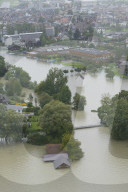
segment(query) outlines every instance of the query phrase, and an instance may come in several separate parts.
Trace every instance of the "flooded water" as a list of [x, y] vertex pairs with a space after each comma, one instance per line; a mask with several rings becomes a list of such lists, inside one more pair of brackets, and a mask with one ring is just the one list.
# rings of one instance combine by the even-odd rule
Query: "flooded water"
[[[62, 192], [81, 191], [81, 187], [83, 187], [83, 183], [94, 184], [96, 185], [94, 190], [86, 186], [88, 192], [97, 191], [117, 191], [121, 188], [117, 186], [117, 190], [113, 189], [111, 185], [122, 184], [128, 183], [128, 142], [122, 142], [120, 146], [118, 142], [114, 142], [110, 140], [110, 134], [108, 128], [99, 127], [101, 128], [96, 128], [81, 130], [77, 130], [75, 133], [75, 137], [80, 140], [82, 144], [81, 146], [84, 152], [84, 157], [79, 161], [72, 164], [71, 169], [55, 171], [52, 163], [43, 163], [42, 157], [44, 152], [44, 148], [30, 145], [26, 144], [27, 145], [20, 144], [13, 146], [0, 147], [0, 175], [7, 180], [18, 184], [22, 184], [21, 186], [27, 186], [23, 184], [37, 186], [37, 185], [41, 186], [38, 189], [34, 188], [27, 188], [25, 191], [42, 191], [43, 189], [43, 185], [38, 185], [47, 183], [47, 186], [53, 186], [54, 182], [58, 184], [54, 186], [54, 189], [50, 188], [44, 191], [49, 192], [51, 191]], [[84, 125], [91, 125], [100, 123], [97, 113], [92, 113], [91, 110], [94, 109], [96, 110], [100, 105], [100, 100], [103, 95], [108, 93], [112, 96], [119, 92], [122, 89], [128, 89], [128, 81], [123, 79], [123, 83], [119, 77], [115, 77], [113, 81], [109, 81], [106, 79], [104, 71], [102, 71], [94, 76], [87, 74], [83, 75], [85, 76], [84, 81], [81, 82], [82, 86], [80, 89], [76, 86], [77, 77], [75, 73], [73, 75], [69, 74], [68, 77], [68, 83], [73, 95], [75, 94], [76, 90], [86, 97], [87, 103], [84, 112], [73, 112], [73, 121], [75, 126]], [[1, 50], [0, 54], [4, 56], [7, 62], [14, 65], [21, 67], [29, 73], [33, 81], [39, 82], [45, 79], [48, 72], [51, 67], [63, 68], [63, 65], [60, 64], [44, 63], [22, 56], [18, 56], [12, 55], [7, 54], [5, 50]], [[107, 190], [104, 186], [104, 190], [97, 188], [97, 185], [104, 185], [110, 185], [112, 189]], [[74, 179], [78, 184], [79, 188], [73, 184]], [[65, 183], [65, 190], [61, 189], [61, 185], [63, 186]]]
[[[96, 124], [100, 124], [100, 121], [97, 115], [97, 113], [92, 113], [91, 110], [97, 110], [97, 109], [100, 105], [100, 101], [103, 95], [109, 93], [111, 97], [112, 96], [119, 92], [124, 85], [125, 89], [128, 85], [128, 80], [125, 81], [125, 86], [124, 84], [120, 78], [116, 76], [112, 81], [106, 79], [104, 71], [102, 71], [96, 75], [85, 74], [81, 74], [84, 76], [84, 80], [81, 80], [81, 79], [77, 77], [77, 73], [74, 72], [73, 74], [69, 73], [68, 76], [68, 84], [72, 93], [72, 96], [74, 96], [76, 91], [85, 96], [87, 101], [87, 104], [84, 111], [82, 112], [73, 112], [73, 119], [75, 126], [90, 125]], [[6, 62], [16, 66], [21, 67], [26, 71], [28, 72], [31, 77], [32, 82], [33, 81], [37, 81], [38, 83], [46, 78], [48, 72], [52, 67], [56, 67], [61, 69], [65, 69], [65, 66], [61, 64], [45, 63], [38, 61], [35, 59], [31, 59], [24, 56], [20, 56], [8, 54], [6, 50], [2, 50], [1, 49], [0, 54], [5, 57]], [[71, 69], [71, 67], [66, 67], [69, 69]], [[82, 86], [79, 89], [78, 86]], [[79, 85], [78, 81], [80, 81]]]

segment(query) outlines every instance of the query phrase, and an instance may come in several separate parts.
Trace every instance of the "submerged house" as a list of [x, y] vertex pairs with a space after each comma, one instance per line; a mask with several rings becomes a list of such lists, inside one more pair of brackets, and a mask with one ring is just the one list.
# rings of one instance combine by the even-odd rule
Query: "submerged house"
[[80, 74], [76, 77], [76, 83], [75, 81], [76, 87], [80, 88], [79, 87], [81, 88], [82, 87], [84, 86], [84, 76]]
[[61, 156], [58, 158], [53, 162], [54, 166], [55, 169], [66, 168], [70, 168], [70, 163], [68, 159], [66, 158], [64, 158]]
[[65, 168], [69, 168], [70, 166], [70, 164], [69, 160], [68, 155], [65, 151], [61, 151], [61, 145], [59, 144], [48, 144], [50, 145], [46, 145], [46, 152], [48, 153], [43, 156], [43, 161], [46, 162], [53, 162], [55, 170], [56, 169]]

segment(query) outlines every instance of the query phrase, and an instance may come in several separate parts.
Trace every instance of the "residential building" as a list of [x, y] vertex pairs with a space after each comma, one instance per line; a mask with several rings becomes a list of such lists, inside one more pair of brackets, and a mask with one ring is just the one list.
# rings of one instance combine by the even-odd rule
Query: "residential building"
[[106, 50], [100, 50], [92, 48], [75, 48], [77, 49], [72, 49], [70, 50], [70, 54], [75, 57], [83, 57], [87, 59], [103, 60], [109, 59], [111, 56], [114, 56], [112, 53]]
[[47, 27], [46, 29], [46, 33], [48, 37], [54, 37], [55, 35], [55, 31], [54, 27]]
[[14, 112], [22, 113], [23, 109], [23, 106], [19, 105], [7, 105], [7, 109], [10, 110], [10, 109], [16, 111]]
[[3, 43], [7, 46], [14, 44], [17, 45], [21, 45], [21, 46], [29, 43], [30, 42], [34, 44], [35, 44], [40, 41], [40, 38], [42, 34], [42, 32], [35, 32], [33, 33], [22, 33], [14, 35], [4, 35], [3, 38]]

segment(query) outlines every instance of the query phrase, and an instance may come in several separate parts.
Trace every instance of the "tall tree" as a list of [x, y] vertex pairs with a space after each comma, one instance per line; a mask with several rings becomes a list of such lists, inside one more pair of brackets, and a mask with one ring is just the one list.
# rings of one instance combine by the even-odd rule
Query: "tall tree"
[[48, 93], [51, 96], [53, 96], [57, 94], [61, 91], [62, 87], [66, 85], [67, 81], [67, 77], [65, 77], [63, 71], [59, 69], [55, 68], [51, 69], [50, 69], [48, 74], [46, 80], [40, 83], [37, 87], [36, 91], [39, 95], [40, 94], [44, 92]]
[[76, 29], [74, 34], [74, 38], [75, 40], [79, 40], [79, 39], [81, 35], [79, 29]]
[[6, 87], [5, 88], [8, 96], [20, 96], [21, 95], [22, 87], [19, 81], [19, 80], [12, 78], [14, 79], [9, 79], [11, 80], [6, 83]]
[[43, 130], [46, 134], [48, 136], [56, 141], [56, 142], [61, 143], [62, 141], [62, 135], [65, 133], [72, 133], [73, 131], [73, 127], [71, 117], [71, 110], [70, 106], [64, 104], [64, 103], [57, 101], [51, 101], [50, 103], [46, 104], [42, 110], [41, 109], [41, 114], [39, 119], [40, 125], [43, 129]]
[[7, 71], [6, 64], [4, 59], [1, 55], [0, 58], [0, 77], [3, 77]]
[[0, 105], [0, 120], [1, 118], [0, 123], [0, 137], [5, 138], [5, 139], [7, 143], [9, 142], [10, 138], [14, 140], [14, 141], [18, 141], [21, 140], [22, 134], [23, 118], [24, 117], [20, 114], [12, 110], [7, 110], [6, 106], [1, 104]]
[[111, 132], [111, 135], [113, 139], [122, 140], [128, 139], [128, 99], [121, 98], [121, 100], [120, 98], [117, 104], [117, 107], [115, 113], [114, 119]]
[[41, 108], [42, 108], [52, 100], [53, 100], [53, 97], [44, 92], [45, 93], [42, 93], [39, 97], [39, 101]]
[[57, 98], [62, 102], [66, 104], [71, 104], [71, 92], [68, 86], [63, 86], [60, 92], [61, 93], [59, 93]]
[[126, 91], [122, 90], [119, 94], [116, 95], [112, 98], [104, 98], [104, 101], [102, 98], [102, 106], [98, 108], [98, 115], [101, 120], [102, 123], [106, 126], [110, 127], [111, 129], [111, 135], [113, 139], [122, 140], [128, 139], [128, 91]]
[[86, 105], [86, 98], [85, 97], [80, 95], [79, 95], [77, 92], [73, 98], [73, 107], [75, 110], [82, 111], [84, 110], [84, 106]]

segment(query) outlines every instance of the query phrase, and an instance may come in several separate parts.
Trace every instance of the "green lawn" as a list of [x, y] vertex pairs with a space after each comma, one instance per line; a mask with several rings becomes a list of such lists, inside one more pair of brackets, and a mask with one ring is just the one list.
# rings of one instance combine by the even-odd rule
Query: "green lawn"
[[28, 128], [29, 133], [30, 132], [35, 132], [42, 131], [42, 129], [38, 124], [38, 116], [33, 116], [33, 118], [32, 116], [30, 120], [31, 126], [32, 127]]
[[85, 65], [79, 62], [70, 62], [68, 63], [64, 63], [65, 66], [70, 66], [74, 67], [81, 68], [85, 67]]

